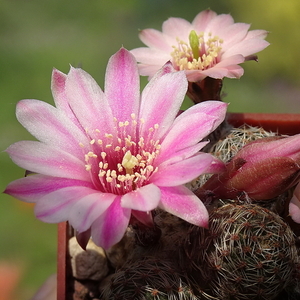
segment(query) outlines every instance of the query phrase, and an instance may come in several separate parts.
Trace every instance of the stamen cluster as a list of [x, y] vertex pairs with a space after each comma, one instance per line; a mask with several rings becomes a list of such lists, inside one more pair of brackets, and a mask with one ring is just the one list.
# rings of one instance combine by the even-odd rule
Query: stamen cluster
[[[132, 191], [142, 186], [148, 182], [150, 176], [157, 171], [153, 164], [155, 159], [159, 153], [160, 146], [159, 141], [155, 139], [155, 133], [160, 125], [156, 124], [148, 130], [147, 137], [139, 137], [138, 123], [143, 127], [144, 119], [137, 121], [135, 114], [131, 114], [131, 121], [120, 122], [114, 118], [116, 130], [114, 134], [105, 132], [104, 136], [99, 129], [94, 130], [93, 135], [99, 135], [99, 139], [91, 138], [88, 147], [80, 143], [81, 147], [89, 149], [85, 156], [85, 165], [86, 171], [90, 172], [93, 179], [98, 178], [94, 183], [101, 191], [121, 195]], [[86, 134], [90, 135], [88, 129]]]
[[177, 46], [173, 46], [174, 50], [171, 54], [173, 58], [173, 64], [180, 70], [204, 70], [211, 67], [219, 62], [220, 58], [220, 54], [222, 47], [223, 40], [216, 36], [212, 37], [212, 33], [209, 33], [207, 40], [204, 36], [204, 32], [202, 32], [198, 35], [194, 30], [190, 34], [190, 42], [188, 43], [183, 41], [178, 38], [176, 39], [178, 44]]

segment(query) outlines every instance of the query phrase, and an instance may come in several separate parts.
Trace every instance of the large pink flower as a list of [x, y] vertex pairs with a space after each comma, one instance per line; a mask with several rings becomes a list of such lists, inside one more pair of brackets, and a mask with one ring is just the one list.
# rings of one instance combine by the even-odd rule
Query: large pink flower
[[150, 211], [159, 207], [187, 221], [200, 226], [206, 226], [208, 221], [207, 212], [202, 202], [183, 185], [200, 174], [206, 172], [214, 172], [223, 167], [222, 163], [209, 154], [198, 152], [207, 143], [199, 141], [216, 128], [224, 118], [227, 104], [215, 101], [209, 101], [195, 106], [176, 117], [187, 89], [187, 81], [184, 72], [175, 72], [168, 63], [148, 84], [140, 96], [139, 89], [139, 78], [137, 64], [132, 54], [123, 48], [110, 58], [107, 68], [104, 93], [90, 75], [80, 69], [72, 68], [67, 75], [54, 69], [52, 77], [52, 90], [56, 107], [37, 100], [23, 100], [18, 103], [16, 112], [19, 122], [39, 141], [21, 141], [10, 146], [7, 151], [15, 163], [35, 174], [15, 181], [9, 184], [5, 192], [27, 202], [36, 202], [35, 215], [44, 222], [56, 223], [68, 220], [79, 233], [90, 231], [95, 243], [106, 248], [118, 242], [122, 237], [128, 225], [131, 214], [140, 221], [148, 225], [152, 221]]
[[140, 32], [140, 39], [147, 47], [136, 48], [131, 51], [140, 63], [139, 67], [141, 75], [152, 77], [167, 61], [171, 61], [176, 70], [185, 70], [189, 81], [194, 82], [201, 80], [208, 76], [213, 78], [222, 79], [223, 77], [238, 78], [242, 76], [244, 70], [238, 65], [248, 59], [255, 59], [254, 53], [261, 51], [270, 44], [264, 40], [268, 32], [262, 30], [254, 30], [248, 31], [251, 24], [239, 23], [234, 23], [233, 19], [230, 15], [226, 14], [217, 15], [214, 11], [206, 10], [199, 13], [195, 18], [192, 23], [180, 18], [170, 18], [162, 24], [162, 32], [154, 29], [145, 29]]

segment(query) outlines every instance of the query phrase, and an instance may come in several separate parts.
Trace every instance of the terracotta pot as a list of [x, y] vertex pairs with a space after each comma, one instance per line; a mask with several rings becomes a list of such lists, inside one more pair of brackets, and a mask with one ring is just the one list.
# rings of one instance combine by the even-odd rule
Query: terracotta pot
[[[300, 133], [300, 114], [265, 114], [243, 113], [228, 113], [228, 119], [229, 123], [236, 127], [246, 124], [253, 126], [257, 126], [262, 127], [266, 130], [277, 132], [281, 134], [286, 134], [291, 135]], [[68, 289], [72, 289], [72, 273], [68, 251], [68, 240], [74, 234], [67, 222], [58, 224], [58, 244], [57, 267], [57, 300], [72, 300], [72, 298], [68, 298]]]

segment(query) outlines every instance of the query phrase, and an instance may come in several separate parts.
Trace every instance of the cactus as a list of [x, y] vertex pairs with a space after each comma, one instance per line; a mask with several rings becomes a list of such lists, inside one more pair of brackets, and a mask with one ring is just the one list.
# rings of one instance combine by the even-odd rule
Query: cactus
[[185, 247], [186, 253], [190, 260], [191, 270], [191, 275], [197, 279], [199, 285], [209, 294], [217, 299], [224, 300], [230, 299], [241, 300], [259, 299], [266, 300], [275, 299], [281, 291], [293, 283], [293, 278], [298, 261], [297, 250], [293, 233], [287, 224], [277, 215], [266, 209], [254, 204], [237, 205], [233, 204], [226, 204], [211, 211], [209, 230], [193, 226], [190, 231], [186, 240]]
[[102, 286], [102, 299], [105, 300], [184, 300], [195, 300], [200, 299], [194, 293], [186, 277], [177, 270], [172, 261], [159, 259], [152, 257], [146, 257], [135, 261], [130, 261], [112, 275]]

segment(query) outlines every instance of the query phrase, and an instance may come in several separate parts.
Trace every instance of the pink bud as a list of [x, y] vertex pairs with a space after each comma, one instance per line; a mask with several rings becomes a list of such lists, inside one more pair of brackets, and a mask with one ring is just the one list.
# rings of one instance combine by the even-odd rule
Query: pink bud
[[212, 176], [196, 194], [200, 197], [208, 191], [213, 192], [215, 196], [224, 199], [232, 199], [241, 198], [244, 194], [254, 200], [264, 200], [271, 199], [281, 194], [296, 184], [300, 179], [300, 135], [286, 137], [273, 137], [260, 139], [250, 143], [243, 147], [230, 162], [227, 162], [226, 169], [223, 173]]

